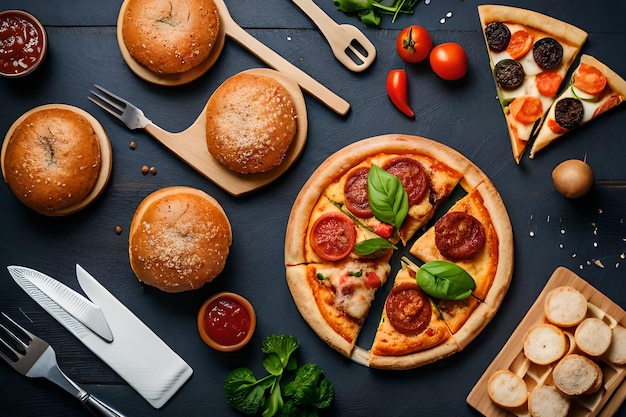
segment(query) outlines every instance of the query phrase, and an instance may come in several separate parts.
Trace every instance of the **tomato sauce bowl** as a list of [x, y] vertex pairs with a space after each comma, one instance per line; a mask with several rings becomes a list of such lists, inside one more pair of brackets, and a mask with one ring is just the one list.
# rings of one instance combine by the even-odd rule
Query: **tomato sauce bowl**
[[0, 75], [9, 78], [13, 78], [22, 77], [33, 72], [43, 61], [47, 51], [48, 43], [46, 31], [41, 23], [32, 15], [24, 11], [16, 10], [8, 10], [0, 12]]
[[197, 324], [198, 331], [203, 341], [215, 350], [226, 352], [236, 351], [246, 345], [253, 335], [256, 325], [256, 315], [253, 307], [248, 300], [237, 294], [230, 292], [221, 292], [214, 295], [204, 302], [198, 313]]

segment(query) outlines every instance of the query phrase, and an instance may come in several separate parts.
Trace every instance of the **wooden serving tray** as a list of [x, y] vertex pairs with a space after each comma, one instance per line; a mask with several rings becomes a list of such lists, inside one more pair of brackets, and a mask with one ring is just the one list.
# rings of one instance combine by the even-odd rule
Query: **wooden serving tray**
[[[544, 314], [544, 302], [546, 294], [553, 289], [560, 286], [570, 286], [575, 288], [587, 298], [588, 304], [587, 316], [600, 318], [612, 327], [617, 325], [626, 326], [626, 312], [607, 297], [574, 273], [563, 267], [559, 267], [555, 271], [537, 299], [504, 346], [474, 387], [467, 398], [467, 403], [486, 416], [530, 416], [525, 405], [512, 411], [501, 408], [491, 401], [487, 393], [488, 380], [497, 370], [508, 369], [522, 377], [526, 382], [529, 392], [537, 385], [550, 382], [553, 365], [537, 365], [532, 363], [524, 356], [523, 349], [524, 338], [528, 330], [535, 324], [546, 321]], [[622, 403], [626, 395], [626, 386], [623, 382], [626, 375], [626, 365], [619, 366], [600, 360], [599, 364], [604, 374], [603, 386], [595, 394], [572, 397], [568, 416], [581, 417], [601, 416], [605, 417], [612, 416]], [[573, 349], [573, 331], [564, 330], [571, 343]]]

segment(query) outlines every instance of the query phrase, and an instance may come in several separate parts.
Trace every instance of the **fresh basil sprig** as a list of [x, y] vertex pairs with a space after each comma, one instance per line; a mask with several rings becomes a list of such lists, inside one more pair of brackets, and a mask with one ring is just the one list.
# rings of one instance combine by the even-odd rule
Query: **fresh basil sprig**
[[399, 178], [392, 174], [373, 164], [369, 171], [367, 184], [368, 188], [369, 203], [375, 217], [384, 222], [400, 228], [408, 212], [408, 195]]
[[476, 285], [474, 280], [465, 269], [451, 262], [440, 260], [436, 260], [428, 262], [420, 267], [417, 273], [416, 278], [418, 284], [423, 291], [430, 296], [445, 300], [461, 300], [470, 296]]
[[353, 249], [357, 254], [362, 255], [369, 255], [379, 250], [384, 249], [397, 249], [397, 247], [387, 240], [382, 238], [373, 238], [362, 241], [356, 244]]

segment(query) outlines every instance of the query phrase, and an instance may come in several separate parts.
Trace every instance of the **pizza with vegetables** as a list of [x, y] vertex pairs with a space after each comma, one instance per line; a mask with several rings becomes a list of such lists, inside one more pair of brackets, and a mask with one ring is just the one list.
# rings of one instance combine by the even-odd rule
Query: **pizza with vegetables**
[[544, 148], [568, 132], [585, 124], [605, 112], [619, 105], [626, 96], [626, 81], [607, 66], [592, 56], [582, 55], [578, 66], [572, 74], [569, 85], [558, 97], [548, 111], [546, 118], [533, 143], [529, 157], [534, 158], [535, 153]]
[[519, 163], [521, 157], [536, 129], [542, 123], [543, 118], [553, 102], [568, 72], [587, 37], [586, 32], [570, 24], [537, 12], [513, 7], [496, 5], [480, 5], [478, 11], [499, 99], [506, 120], [515, 161]]
[[[499, 195], [487, 177], [463, 155], [437, 142], [419, 137], [403, 135], [385, 135], [356, 142], [332, 155], [312, 174], [294, 202], [287, 228], [285, 247], [286, 277], [292, 296], [303, 318], [322, 339], [340, 353], [368, 366], [393, 369], [415, 367], [452, 354], [470, 341], [490, 320], [508, 288], [512, 272], [512, 233], [509, 219]], [[480, 276], [475, 280], [460, 266], [446, 261], [445, 272], [432, 274], [436, 270], [427, 264], [420, 269], [410, 261], [397, 273], [391, 269], [402, 247], [409, 248], [414, 239], [421, 239], [427, 228], [437, 221], [445, 205], [455, 205], [460, 193], [478, 197], [460, 199], [470, 206], [480, 198], [481, 207], [468, 209], [483, 225], [486, 243], [475, 258], [478, 266], [465, 263], [469, 272], [482, 271], [484, 263], [491, 263], [490, 279]], [[381, 323], [370, 350], [357, 346], [360, 331], [370, 315]], [[371, 314], [371, 305], [376, 296], [386, 298], [385, 311]], [[441, 290], [439, 278], [452, 270], [459, 276], [444, 278], [446, 289]], [[479, 316], [471, 330], [463, 332], [475, 311]], [[490, 297], [491, 305], [484, 308], [479, 307]], [[393, 279], [391, 291], [386, 283], [391, 275]], [[455, 339], [456, 333], [464, 335], [460, 343]], [[479, 292], [471, 293], [476, 283]], [[453, 226], [445, 226], [453, 234]], [[408, 321], [403, 324], [403, 314]]]

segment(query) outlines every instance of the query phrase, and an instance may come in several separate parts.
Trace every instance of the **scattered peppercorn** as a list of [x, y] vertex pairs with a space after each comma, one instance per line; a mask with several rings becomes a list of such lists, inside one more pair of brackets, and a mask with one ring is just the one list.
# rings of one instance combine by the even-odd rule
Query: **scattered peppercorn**
[[131, 141], [129, 145], [131, 150], [137, 149], [136, 148], [137, 145], [135, 141]]
[[150, 172], [153, 176], [157, 174], [157, 171], [156, 166], [155, 168], [154, 166], [150, 168]]
[[119, 225], [115, 227], [115, 230], [116, 234], [120, 235], [122, 231], [121, 225], [120, 227]]
[[149, 172], [150, 171], [148, 166], [146, 165], [144, 165], [143, 167], [142, 165], [141, 172], [143, 175], [147, 175]]

